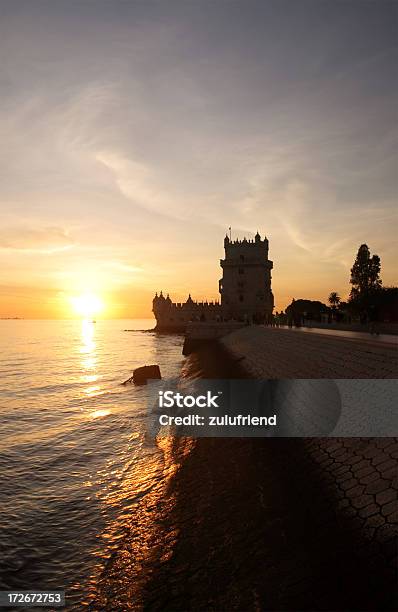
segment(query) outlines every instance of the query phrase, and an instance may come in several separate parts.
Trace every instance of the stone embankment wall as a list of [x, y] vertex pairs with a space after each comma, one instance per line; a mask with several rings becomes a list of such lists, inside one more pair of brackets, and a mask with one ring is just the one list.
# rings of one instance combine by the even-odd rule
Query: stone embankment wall
[[185, 339], [183, 349], [183, 354], [188, 355], [193, 352], [198, 350], [203, 346], [213, 342], [228, 334], [241, 328], [243, 324], [236, 322], [189, 322], [187, 325]]

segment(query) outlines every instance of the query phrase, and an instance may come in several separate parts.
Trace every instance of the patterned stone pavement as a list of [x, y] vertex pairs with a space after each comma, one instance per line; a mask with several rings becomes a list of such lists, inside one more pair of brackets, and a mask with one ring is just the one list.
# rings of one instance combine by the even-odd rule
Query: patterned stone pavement
[[304, 441], [308, 452], [325, 485], [332, 490], [338, 500], [335, 510], [337, 524], [343, 524], [345, 519], [351, 518], [351, 526], [357, 533], [358, 541], [366, 555], [373, 559], [374, 563], [384, 567], [388, 573], [388, 566], [395, 575], [398, 565], [397, 531], [398, 517], [398, 438], [342, 438], [314, 439]]
[[144, 609], [150, 611], [176, 611], [199, 610], [206, 612], [318, 611], [395, 610], [397, 548], [396, 544], [397, 496], [395, 458], [398, 440], [328, 439], [204, 439], [199, 439], [177, 473], [166, 496], [173, 508], [160, 521], [165, 534], [178, 534], [171, 555], [151, 569], [151, 576], [145, 587]]
[[[315, 471], [336, 502], [331, 512], [329, 527], [333, 532], [345, 527], [353, 535], [361, 552], [378, 571], [388, 577], [389, 584], [397, 584], [398, 550], [398, 439], [394, 438], [321, 438], [303, 439], [304, 447], [311, 461], [311, 470]], [[393, 346], [370, 340], [352, 340], [316, 335], [299, 334], [286, 330], [263, 328], [244, 328], [223, 339], [223, 345], [229, 354], [249, 376], [257, 378], [367, 378], [397, 378], [397, 349]]]

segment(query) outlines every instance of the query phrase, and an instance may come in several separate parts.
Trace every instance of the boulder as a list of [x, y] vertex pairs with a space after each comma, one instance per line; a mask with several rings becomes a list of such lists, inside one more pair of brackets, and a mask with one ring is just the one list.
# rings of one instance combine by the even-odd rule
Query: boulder
[[158, 365], [146, 365], [141, 367], [137, 368], [133, 371], [133, 376], [126, 380], [123, 384], [131, 383], [132, 382], [138, 385], [142, 384], [146, 384], [148, 380], [155, 379], [161, 379], [161, 374], [160, 369]]

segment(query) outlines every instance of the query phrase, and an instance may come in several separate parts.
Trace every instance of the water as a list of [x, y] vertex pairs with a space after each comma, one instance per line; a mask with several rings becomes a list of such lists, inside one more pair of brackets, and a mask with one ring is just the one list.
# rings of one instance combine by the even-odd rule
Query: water
[[146, 330], [154, 326], [153, 320], [83, 322], [79, 321], [0, 321], [0, 589], [58, 588], [67, 590], [68, 603], [81, 606], [90, 602], [105, 564], [131, 527], [137, 502], [150, 492], [162, 475], [162, 449], [146, 435], [145, 423], [147, 387], [122, 386], [122, 382], [130, 376], [135, 367], [151, 363], [159, 363], [163, 377], [178, 376], [183, 360], [181, 352], [183, 339], [180, 335], [159, 335], [142, 331], [124, 331], [125, 329]]

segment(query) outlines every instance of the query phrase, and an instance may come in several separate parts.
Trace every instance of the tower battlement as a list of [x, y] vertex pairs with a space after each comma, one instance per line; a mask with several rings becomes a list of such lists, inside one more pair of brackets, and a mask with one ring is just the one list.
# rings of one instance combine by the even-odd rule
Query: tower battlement
[[161, 291], [159, 297], [156, 292], [153, 302], [153, 312], [157, 321], [156, 329], [168, 331], [184, 331], [187, 324], [192, 321], [222, 321], [222, 311], [220, 301], [204, 301], [200, 302], [192, 300], [190, 293], [186, 302], [180, 303], [172, 302], [168, 293], [166, 299]]
[[269, 242], [267, 238], [262, 239], [258, 232], [253, 240], [244, 239], [232, 241], [226, 234], [224, 241], [225, 258], [220, 260], [220, 265], [223, 271], [223, 275], [219, 282], [219, 290], [221, 297], [221, 303], [217, 301], [205, 301], [199, 302], [192, 300], [190, 294], [185, 303], [174, 303], [168, 295], [164, 297], [163, 292], [156, 294], [153, 300], [153, 312], [157, 321], [156, 329], [167, 331], [185, 331], [186, 325], [192, 321], [235, 321], [261, 323], [271, 320], [274, 304], [274, 300], [271, 288], [271, 271], [274, 263], [268, 259]]

